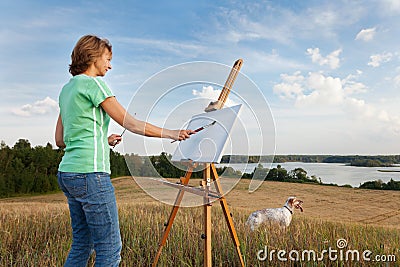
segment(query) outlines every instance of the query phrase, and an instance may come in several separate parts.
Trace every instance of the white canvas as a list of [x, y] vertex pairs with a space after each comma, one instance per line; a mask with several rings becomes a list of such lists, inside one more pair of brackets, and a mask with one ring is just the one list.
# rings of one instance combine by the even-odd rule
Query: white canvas
[[180, 142], [171, 160], [174, 161], [185, 161], [192, 160], [193, 162], [206, 163], [220, 163], [224, 149], [228, 142], [229, 135], [241, 108], [240, 104], [235, 106], [226, 108], [206, 113], [199, 114], [192, 117], [187, 128], [193, 130], [203, 127], [212, 123], [215, 121], [215, 124], [208, 127], [194, 134], [188, 139]]

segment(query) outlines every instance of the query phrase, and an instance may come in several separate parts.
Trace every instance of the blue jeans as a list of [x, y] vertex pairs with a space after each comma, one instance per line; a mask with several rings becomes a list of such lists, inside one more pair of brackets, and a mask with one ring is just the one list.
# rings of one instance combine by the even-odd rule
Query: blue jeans
[[58, 182], [60, 187], [68, 199], [73, 236], [73, 240], [70, 252], [64, 266], [67, 267], [85, 267], [91, 254], [94, 250], [96, 254], [95, 267], [105, 266], [109, 267], [118, 266], [121, 260], [120, 256], [122, 245], [119, 227], [118, 213], [113, 186], [108, 173], [78, 173], [58, 172]]

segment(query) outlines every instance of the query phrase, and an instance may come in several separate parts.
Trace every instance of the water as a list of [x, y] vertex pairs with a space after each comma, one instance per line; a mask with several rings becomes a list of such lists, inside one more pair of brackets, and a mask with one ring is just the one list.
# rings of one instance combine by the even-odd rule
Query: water
[[[282, 168], [285, 168], [288, 172], [297, 168], [302, 168], [307, 172], [307, 176], [311, 177], [313, 174], [324, 183], [333, 183], [339, 185], [350, 185], [354, 187], [358, 187], [363, 183], [369, 181], [374, 181], [379, 179], [386, 183], [391, 179], [396, 181], [400, 181], [400, 172], [381, 172], [377, 170], [394, 171], [400, 171], [400, 166], [390, 167], [362, 167], [348, 166], [344, 164], [334, 163], [314, 163], [292, 162], [287, 162], [283, 163], [272, 163], [271, 168], [277, 167], [277, 165], [281, 165]], [[258, 164], [256, 163], [251, 163], [247, 164], [216, 164], [217, 167], [229, 166], [244, 173], [251, 173]], [[266, 168], [270, 166], [267, 163], [262, 165]]]

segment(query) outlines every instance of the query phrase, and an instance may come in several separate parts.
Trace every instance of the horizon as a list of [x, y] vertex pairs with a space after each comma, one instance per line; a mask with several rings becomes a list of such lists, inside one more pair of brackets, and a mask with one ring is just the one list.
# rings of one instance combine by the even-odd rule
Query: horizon
[[[383, 157], [390, 156], [400, 156], [400, 152], [399, 154], [275, 154], [273, 155], [274, 157], [279, 156], [350, 156], [348, 157], [355, 156], [385, 156]], [[170, 155], [173, 155], [165, 151], [162, 151], [158, 154], [145, 155], [141, 155], [133, 152], [131, 153], [124, 153], [120, 151], [113, 150], [111, 149], [110, 151], [116, 152], [123, 156], [127, 154], [127, 155], [131, 155], [134, 154], [141, 157], [159, 156], [162, 153], [166, 153]], [[50, 142], [46, 142], [46, 144], [42, 144], [32, 145], [27, 138], [23, 140], [27, 140], [30, 144], [32, 149], [33, 148], [41, 146], [44, 147], [48, 144], [52, 146], [54, 150], [58, 149], [55, 145]], [[272, 156], [267, 154], [263, 155], [256, 155], [234, 154], [223, 154], [222, 157], [227, 156], [252, 156], [269, 157]], [[9, 147], [9, 148], [13, 148], [16, 143], [12, 145], [5, 143], [4, 140], [0, 140], [0, 143], [4, 142], [5, 145]], [[18, 139], [17, 142], [19, 141]]]

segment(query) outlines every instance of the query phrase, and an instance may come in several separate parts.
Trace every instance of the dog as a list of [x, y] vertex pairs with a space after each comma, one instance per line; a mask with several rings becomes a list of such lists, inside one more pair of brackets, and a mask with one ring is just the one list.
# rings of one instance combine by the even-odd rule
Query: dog
[[253, 232], [257, 228], [262, 224], [268, 222], [272, 224], [278, 224], [281, 228], [285, 228], [289, 226], [291, 222], [294, 209], [300, 209], [302, 213], [303, 211], [302, 205], [303, 201], [294, 197], [289, 197], [283, 207], [279, 208], [269, 208], [256, 211], [251, 214], [248, 218], [246, 223], [250, 228]]

